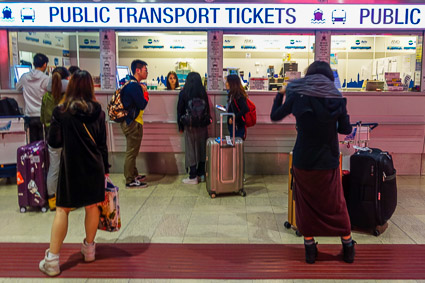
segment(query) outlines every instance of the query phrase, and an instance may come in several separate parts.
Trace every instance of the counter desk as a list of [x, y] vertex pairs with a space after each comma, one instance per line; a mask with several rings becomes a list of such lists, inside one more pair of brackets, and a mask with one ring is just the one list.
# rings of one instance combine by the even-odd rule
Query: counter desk
[[[390, 152], [393, 156], [396, 169], [400, 175], [414, 175], [425, 174], [424, 148], [425, 130], [425, 94], [412, 92], [342, 92], [348, 101], [348, 110], [352, 123], [358, 121], [379, 123], [379, 127], [372, 131], [370, 145]], [[144, 114], [144, 135], [138, 161], [138, 167], [143, 172], [171, 174], [184, 173], [184, 140], [183, 135], [179, 133], [176, 123], [176, 109], [178, 97], [178, 91], [150, 91], [150, 100]], [[246, 172], [250, 174], [287, 174], [288, 164], [288, 154], [294, 145], [296, 137], [295, 121], [294, 117], [289, 117], [279, 122], [272, 122], [269, 117], [271, 108], [276, 91], [249, 91], [250, 99], [257, 105], [257, 125], [248, 129], [245, 145]], [[125, 140], [118, 123], [108, 122], [108, 142], [112, 172], [121, 172], [123, 166], [125, 146]], [[219, 112], [213, 107], [217, 104], [226, 104], [227, 94], [221, 91], [208, 92], [214, 122], [209, 128], [209, 136], [219, 136]], [[0, 97], [14, 97], [21, 108], [24, 104], [22, 94], [14, 90], [0, 90]], [[114, 91], [106, 91], [96, 90], [96, 96], [106, 112], [106, 106]]]

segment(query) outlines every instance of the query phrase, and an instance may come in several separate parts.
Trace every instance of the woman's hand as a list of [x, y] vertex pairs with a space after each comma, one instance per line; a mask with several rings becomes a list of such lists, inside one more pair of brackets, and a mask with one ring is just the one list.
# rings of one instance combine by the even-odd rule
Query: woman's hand
[[282, 86], [279, 91], [278, 93], [282, 95], [283, 97], [286, 93], [286, 86]]

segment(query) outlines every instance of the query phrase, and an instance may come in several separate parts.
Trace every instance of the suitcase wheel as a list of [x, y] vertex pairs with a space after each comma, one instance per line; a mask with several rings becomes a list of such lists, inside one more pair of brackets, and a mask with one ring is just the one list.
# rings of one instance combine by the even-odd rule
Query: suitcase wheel
[[210, 193], [210, 197], [213, 198], [217, 197], [216, 196], [216, 194], [214, 193]]
[[246, 196], [246, 191], [243, 189], [242, 188], [239, 192], [240, 195], [244, 197]]
[[46, 213], [48, 209], [46, 208], [48, 207], [42, 207], [41, 210], [42, 213]]
[[287, 221], [285, 221], [284, 226], [285, 228], [290, 229], [292, 225]]
[[25, 208], [27, 207], [20, 207], [20, 213], [25, 213], [27, 209]]
[[299, 237], [303, 236], [302, 235], [299, 231], [300, 230], [296, 230], [295, 234]]
[[380, 235], [380, 231], [378, 230], [374, 230], [373, 235], [375, 236], [379, 236]]

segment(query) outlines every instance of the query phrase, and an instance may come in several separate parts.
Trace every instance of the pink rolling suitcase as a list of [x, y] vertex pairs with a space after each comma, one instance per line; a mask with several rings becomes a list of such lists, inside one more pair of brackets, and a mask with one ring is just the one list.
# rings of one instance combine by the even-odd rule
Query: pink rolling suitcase
[[47, 147], [44, 141], [37, 141], [24, 146], [22, 146], [17, 149], [17, 174], [18, 196], [18, 201], [21, 213], [25, 213], [28, 207], [40, 207], [42, 212], [46, 212], [48, 208], [47, 191], [47, 186], [46, 182], [48, 165], [47, 158]]
[[[240, 138], [235, 138], [234, 135], [229, 145], [223, 138], [223, 118], [230, 115], [235, 121], [235, 117], [233, 113], [220, 113], [220, 137], [216, 139], [210, 137], [207, 141], [206, 179], [206, 187], [211, 198], [215, 198], [217, 194], [230, 193], [236, 193], [246, 197], [246, 193], [243, 187], [243, 157], [244, 153], [243, 146], [243, 140]], [[235, 132], [235, 125], [233, 122], [233, 132]]]

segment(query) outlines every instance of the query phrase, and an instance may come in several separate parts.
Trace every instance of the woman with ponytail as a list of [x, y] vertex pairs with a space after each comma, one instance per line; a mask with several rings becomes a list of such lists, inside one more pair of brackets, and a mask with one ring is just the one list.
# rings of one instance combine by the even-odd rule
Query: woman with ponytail
[[[47, 87], [47, 91], [42, 98], [41, 113], [40, 121], [44, 124], [46, 140], [47, 138], [51, 121], [53, 109], [59, 104], [66, 90], [68, 84], [69, 72], [65, 67], [58, 67], [53, 70], [51, 78]], [[59, 170], [61, 152], [63, 148], [53, 148], [48, 146], [50, 164], [47, 177], [47, 186], [49, 207], [51, 211], [56, 209], [56, 194]]]

